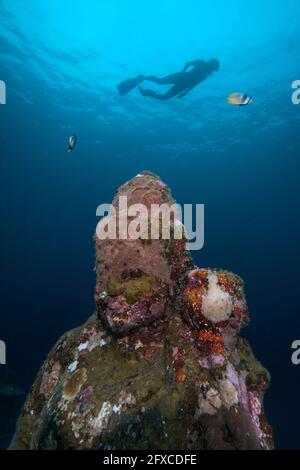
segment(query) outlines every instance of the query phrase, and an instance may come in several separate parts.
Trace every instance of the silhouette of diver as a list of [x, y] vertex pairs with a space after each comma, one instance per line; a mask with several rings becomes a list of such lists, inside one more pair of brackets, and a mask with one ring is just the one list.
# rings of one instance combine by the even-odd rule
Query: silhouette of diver
[[[153, 90], [145, 89], [139, 86], [140, 92], [143, 96], [146, 96], [160, 100], [167, 100], [174, 97], [181, 98], [191, 91], [196, 86], [205, 80], [214, 72], [219, 70], [219, 61], [216, 59], [212, 59], [208, 61], [198, 60], [187, 62], [182, 71], [160, 78], [156, 76], [148, 76], [140, 75], [134, 78], [121, 83], [118, 87], [120, 94], [123, 95], [127, 93], [144, 81], [150, 81], [162, 85], [174, 85], [164, 94], [155, 93]], [[189, 71], [187, 70], [193, 68]]]

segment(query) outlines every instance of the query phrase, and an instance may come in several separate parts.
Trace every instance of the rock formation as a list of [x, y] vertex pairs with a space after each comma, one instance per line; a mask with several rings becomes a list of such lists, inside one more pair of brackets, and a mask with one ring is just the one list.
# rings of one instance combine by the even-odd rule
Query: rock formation
[[[242, 279], [232, 273], [215, 269], [197, 269], [185, 248], [185, 239], [150, 239], [141, 235], [137, 240], [118, 236], [114, 239], [101, 240], [95, 235], [97, 279], [95, 293], [96, 311], [84, 325], [62, 336], [49, 354], [33, 385], [22, 412], [11, 449], [199, 449], [268, 449], [273, 447], [272, 432], [264, 413], [263, 397], [269, 381], [269, 374], [255, 358], [247, 341], [237, 336], [239, 331], [249, 320]], [[113, 202], [116, 212], [106, 218], [120, 226], [118, 211], [121, 196], [128, 196], [128, 205], [142, 203], [149, 208], [151, 204], [173, 204], [172, 196], [167, 186], [155, 175], [145, 172], [121, 186]], [[170, 233], [177, 223], [173, 220]], [[150, 220], [150, 226], [157, 221]]]

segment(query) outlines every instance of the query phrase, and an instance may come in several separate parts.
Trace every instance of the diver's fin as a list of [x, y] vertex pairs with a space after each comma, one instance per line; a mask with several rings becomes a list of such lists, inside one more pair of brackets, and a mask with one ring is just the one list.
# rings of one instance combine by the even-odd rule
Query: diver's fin
[[144, 76], [142, 75], [138, 75], [138, 76], [124, 81], [120, 83], [117, 87], [119, 91], [120, 95], [124, 95], [130, 92], [131, 91], [144, 80]]

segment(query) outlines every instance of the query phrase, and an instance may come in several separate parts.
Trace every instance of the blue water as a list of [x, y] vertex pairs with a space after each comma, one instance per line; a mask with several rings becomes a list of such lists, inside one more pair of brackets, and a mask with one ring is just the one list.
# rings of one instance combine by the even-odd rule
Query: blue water
[[[97, 222], [96, 207], [103, 202], [110, 202], [118, 186], [144, 169], [152, 170], [170, 185], [179, 203], [205, 203], [205, 247], [193, 256], [199, 266], [223, 267], [244, 277], [252, 322], [244, 332], [258, 357], [271, 372], [272, 381], [265, 400], [268, 417], [274, 427], [276, 446], [280, 448], [300, 448], [299, 421], [300, 368], [291, 364], [291, 342], [300, 337], [299, 304], [299, 181], [300, 107], [291, 103], [291, 83], [300, 77], [300, 0], [205, 1], [181, 0], [124, 1], [120, 0], [0, 0], [0, 78], [7, 84], [7, 105], [0, 105], [0, 171], [1, 321], [0, 338], [7, 342], [8, 366], [16, 372], [19, 385], [28, 389], [47, 353], [60, 334], [84, 321], [93, 312], [94, 258], [92, 237]], [[220, 70], [184, 98], [161, 102], [142, 97], [137, 90], [123, 97], [117, 95], [116, 84], [139, 73], [163, 75], [179, 71], [188, 60], [217, 58], [221, 64]], [[254, 104], [241, 108], [227, 105], [225, 96], [234, 91], [248, 92], [254, 99]], [[78, 134], [78, 145], [72, 154], [65, 153], [68, 136]]]

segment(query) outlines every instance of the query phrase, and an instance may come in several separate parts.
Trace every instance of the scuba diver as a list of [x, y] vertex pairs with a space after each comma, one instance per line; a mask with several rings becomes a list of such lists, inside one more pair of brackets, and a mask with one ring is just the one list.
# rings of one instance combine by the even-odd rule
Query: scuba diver
[[144, 96], [146, 96], [160, 100], [167, 100], [174, 97], [181, 98], [191, 91], [195, 87], [206, 79], [215, 72], [219, 70], [220, 65], [218, 59], [212, 59], [208, 61], [198, 60], [187, 62], [182, 71], [161, 78], [152, 75], [150, 76], [139, 75], [136, 77], [125, 81], [119, 84], [118, 89], [120, 94], [124, 95], [128, 93], [133, 89], [144, 81], [150, 81], [160, 85], [173, 85], [165, 94], [159, 94], [152, 90], [139, 87], [140, 93]]

